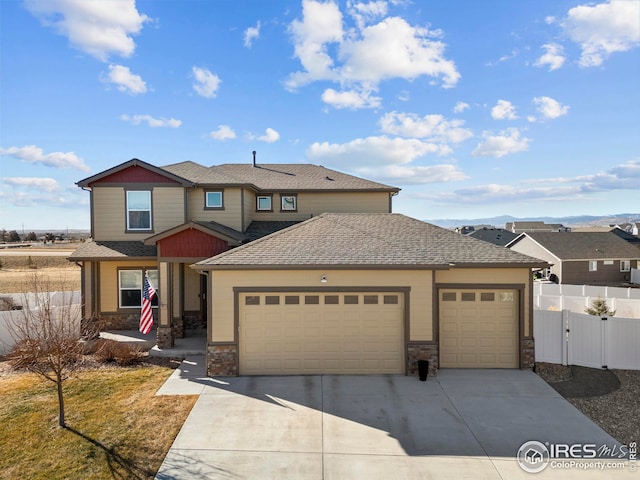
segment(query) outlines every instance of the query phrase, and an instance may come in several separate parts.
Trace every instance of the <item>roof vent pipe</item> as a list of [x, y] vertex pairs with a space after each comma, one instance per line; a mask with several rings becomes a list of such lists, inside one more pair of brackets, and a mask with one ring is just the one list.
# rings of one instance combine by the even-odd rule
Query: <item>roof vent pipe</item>
[[256, 165], [256, 152], [255, 150], [252, 152], [253, 156], [253, 166], [255, 169]]

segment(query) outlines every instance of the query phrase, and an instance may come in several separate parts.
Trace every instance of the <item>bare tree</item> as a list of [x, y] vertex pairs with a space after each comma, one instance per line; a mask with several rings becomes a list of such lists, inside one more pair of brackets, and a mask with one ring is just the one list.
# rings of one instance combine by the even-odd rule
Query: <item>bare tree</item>
[[13, 323], [12, 332], [17, 343], [9, 355], [9, 362], [15, 368], [28, 370], [56, 384], [59, 409], [59, 427], [66, 427], [63, 391], [63, 384], [79, 366], [84, 347], [81, 338], [79, 305], [74, 305], [72, 295], [68, 292], [61, 301], [55, 303], [50, 283], [34, 272], [28, 287], [31, 293], [23, 295], [23, 305], [21, 318]]

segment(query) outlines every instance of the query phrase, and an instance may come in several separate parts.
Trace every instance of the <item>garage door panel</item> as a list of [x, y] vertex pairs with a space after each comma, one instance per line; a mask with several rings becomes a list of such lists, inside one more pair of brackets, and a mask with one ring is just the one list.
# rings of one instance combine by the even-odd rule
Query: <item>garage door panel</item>
[[[367, 305], [364, 294], [353, 294], [319, 295], [319, 304], [304, 304], [306, 296], [302, 294], [300, 304], [266, 304], [263, 297], [257, 305], [245, 305], [244, 295], [240, 299], [239, 324], [240, 374], [262, 374], [379, 373], [404, 373], [403, 305], [401, 301], [391, 304], [384, 304], [382, 294], [375, 295], [367, 293]], [[345, 304], [346, 295], [352, 302], [357, 296], [358, 304]], [[328, 300], [339, 304], [325, 304], [325, 297], [332, 297]], [[392, 294], [395, 300], [402, 299], [396, 294]], [[252, 294], [253, 300], [261, 295]], [[289, 294], [280, 294], [281, 299]]]
[[[515, 290], [462, 290], [442, 289], [440, 293], [440, 367], [483, 368], [518, 368], [518, 313]], [[469, 299], [473, 298], [473, 301], [462, 301], [463, 297]]]

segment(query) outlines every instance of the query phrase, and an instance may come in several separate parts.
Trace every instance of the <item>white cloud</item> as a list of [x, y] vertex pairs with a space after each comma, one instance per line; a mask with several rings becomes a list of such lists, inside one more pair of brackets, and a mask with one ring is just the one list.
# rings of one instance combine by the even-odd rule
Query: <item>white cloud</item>
[[391, 138], [386, 136], [374, 136], [365, 138], [359, 138], [343, 144], [331, 144], [327, 142], [314, 142], [307, 151], [307, 158], [314, 163], [346, 167], [358, 169], [391, 165], [400, 165], [407, 164], [424, 155], [442, 153], [442, 146], [432, 143], [424, 142], [418, 139]]
[[58, 34], [67, 37], [72, 47], [84, 52], [106, 62], [111, 54], [123, 57], [130, 57], [136, 48], [132, 36], [140, 32], [145, 22], [150, 20], [147, 16], [138, 12], [134, 0], [108, 0], [92, 1], [70, 0], [25, 0], [25, 6], [28, 11], [38, 18], [43, 25], [52, 27]]
[[569, 178], [552, 178], [531, 180], [513, 184], [489, 184], [470, 187], [444, 193], [422, 193], [420, 197], [451, 204], [468, 204], [491, 203], [520, 202], [551, 200], [573, 200], [586, 197], [602, 191], [631, 190], [635, 191], [640, 180], [640, 160], [633, 160], [623, 164], [615, 166], [606, 171], [594, 174]]
[[564, 115], [568, 113], [570, 107], [561, 104], [556, 100], [550, 97], [544, 96], [540, 97], [534, 97], [533, 102], [536, 106], [537, 111], [546, 119], [554, 119]]
[[359, 36], [350, 36], [340, 47], [340, 57], [347, 59], [340, 71], [340, 79], [371, 84], [376, 84], [385, 79], [400, 78], [411, 80], [423, 75], [442, 79], [443, 87], [454, 87], [460, 76], [453, 62], [444, 58], [445, 44], [432, 38], [440, 36], [440, 32], [429, 31], [425, 28], [411, 26], [404, 19], [397, 17], [389, 17], [375, 25], [369, 26], [362, 30]]
[[119, 91], [133, 95], [142, 94], [147, 92], [147, 88], [146, 84], [139, 75], [132, 74], [129, 68], [121, 65], [109, 65], [109, 72], [106, 77], [102, 77], [103, 81], [115, 84]]
[[90, 171], [90, 168], [84, 163], [83, 159], [79, 157], [73, 152], [53, 152], [48, 154], [44, 154], [42, 149], [34, 145], [29, 145], [21, 147], [0, 148], [0, 155], [8, 155], [28, 163], [36, 164], [40, 164], [51, 167], [58, 168], [71, 168], [83, 171]]
[[275, 130], [271, 128], [266, 128], [265, 133], [264, 135], [260, 136], [257, 137], [257, 140], [268, 143], [273, 143], [279, 140], [280, 138], [280, 134]]
[[2, 182], [10, 186], [34, 188], [41, 191], [50, 192], [60, 190], [59, 184], [55, 179], [38, 177], [3, 177]]
[[324, 80], [338, 77], [332, 71], [333, 60], [328, 53], [328, 44], [341, 42], [343, 38], [342, 21], [342, 15], [337, 5], [332, 2], [323, 3], [311, 0], [303, 0], [302, 4], [303, 10], [303, 20], [295, 20], [289, 25], [289, 30], [293, 37], [295, 55], [301, 62], [305, 72], [298, 72], [292, 75], [287, 84], [289, 88], [294, 89], [307, 83], [317, 80]]
[[230, 139], [236, 139], [236, 133], [227, 125], [219, 125], [217, 130], [212, 131], [208, 134], [211, 138], [222, 141]]
[[492, 118], [498, 120], [513, 120], [519, 118], [516, 114], [516, 110], [514, 106], [511, 102], [504, 100], [498, 100], [497, 104], [492, 108], [491, 113]]
[[509, 154], [515, 153], [527, 150], [530, 139], [523, 137], [521, 139], [519, 129], [511, 128], [501, 132], [499, 135], [492, 135], [487, 132], [483, 133], [484, 142], [479, 144], [472, 152], [472, 156], [488, 156], [496, 158], [500, 158]]
[[347, 2], [348, 12], [355, 20], [359, 28], [363, 28], [366, 24], [371, 22], [386, 15], [388, 10], [388, 4], [384, 1], [374, 1], [366, 3], [362, 2], [352, 2]]
[[336, 90], [329, 88], [324, 91], [321, 98], [326, 103], [337, 109], [347, 108], [351, 109], [372, 108], [378, 108], [381, 104], [381, 97], [371, 96], [371, 91], [359, 91], [353, 90], [338, 92]]
[[446, 164], [427, 166], [412, 165], [415, 160], [428, 154], [442, 153], [443, 147], [416, 139], [391, 138], [384, 136], [375, 137], [359, 138], [345, 144], [331, 144], [327, 142], [312, 144], [306, 152], [306, 157], [311, 162], [354, 172], [365, 177], [379, 180], [390, 183], [421, 184], [452, 181], [465, 179], [466, 175], [455, 165]]
[[260, 34], [261, 23], [262, 22], [258, 21], [255, 27], [249, 27], [245, 30], [244, 35], [244, 47], [251, 48], [254, 40], [259, 38]]
[[131, 116], [124, 114], [120, 118], [124, 121], [131, 123], [133, 125], [139, 125], [143, 122], [147, 123], [149, 127], [155, 128], [160, 127], [177, 128], [181, 126], [182, 122], [179, 120], [172, 118], [168, 119], [163, 117], [157, 118], [151, 116], [147, 114], [141, 115], [135, 115]]
[[[422, 75], [440, 79], [444, 88], [454, 87], [460, 77], [454, 63], [444, 57], [445, 45], [439, 39], [443, 32], [412, 26], [401, 17], [387, 17], [374, 24], [367, 24], [386, 14], [386, 2], [355, 3], [348, 2], [348, 11], [356, 20], [355, 27], [344, 29], [343, 15], [336, 3], [311, 0], [303, 0], [302, 20], [294, 20], [289, 27], [294, 45], [294, 55], [301, 62], [303, 70], [291, 74], [286, 83], [288, 89], [293, 90], [316, 81], [332, 81], [338, 83], [344, 91], [376, 91], [379, 83], [392, 78], [402, 78], [410, 81]], [[360, 108], [368, 108], [369, 104], [365, 101]], [[342, 102], [335, 102], [330, 105], [343, 106]], [[330, 100], [335, 100], [335, 96], [324, 96]]]
[[564, 63], [566, 59], [563, 48], [561, 45], [550, 43], [542, 46], [546, 51], [534, 64], [535, 66], [542, 67], [548, 66], [549, 71], [553, 71], [561, 68]]
[[466, 110], [470, 108], [470, 106], [467, 102], [458, 101], [455, 105], [453, 109], [454, 114], [455, 113], [461, 113]]
[[200, 96], [207, 98], [215, 98], [220, 84], [222, 82], [217, 75], [204, 68], [197, 67], [193, 66], [192, 71], [195, 81], [193, 88]]
[[595, 5], [580, 5], [569, 10], [567, 16], [562, 23], [563, 28], [571, 40], [580, 45], [582, 51], [579, 64], [584, 67], [600, 66], [612, 53], [627, 51], [640, 45], [640, 2], [633, 0], [611, 0]]
[[442, 164], [430, 166], [418, 166], [390, 165], [379, 168], [373, 168], [361, 167], [356, 172], [371, 179], [378, 179], [388, 183], [409, 185], [437, 183], [441, 183], [464, 180], [468, 178], [456, 165], [448, 164]]
[[422, 117], [412, 113], [399, 113], [394, 111], [386, 114], [380, 120], [380, 124], [381, 128], [384, 133], [406, 137], [424, 138], [442, 143], [459, 143], [473, 136], [472, 131], [463, 127], [465, 121], [459, 120], [447, 120], [441, 115], [436, 114], [426, 115]]

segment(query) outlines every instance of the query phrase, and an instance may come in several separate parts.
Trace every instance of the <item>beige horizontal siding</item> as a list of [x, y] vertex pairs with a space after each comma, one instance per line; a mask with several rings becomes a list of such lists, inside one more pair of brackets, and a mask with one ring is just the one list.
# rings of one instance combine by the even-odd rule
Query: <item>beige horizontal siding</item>
[[223, 189], [223, 199], [224, 209], [220, 210], [205, 210], [205, 189], [201, 188], [196, 188], [188, 190], [189, 214], [189, 219], [196, 221], [213, 221], [229, 227], [239, 231], [243, 231], [242, 218], [242, 197], [240, 188], [227, 188]]
[[[213, 271], [210, 276], [209, 295], [209, 316], [216, 319], [213, 323], [210, 340], [215, 342], [234, 341], [234, 300], [233, 287], [307, 287], [311, 290], [321, 292], [324, 287], [376, 287], [382, 290], [386, 287], [410, 287], [410, 316], [411, 320], [410, 331], [410, 340], [432, 340], [432, 271], [400, 271], [392, 270], [376, 272], [355, 270], [351, 271], [336, 270], [318, 271], [284, 271]], [[327, 276], [327, 283], [320, 283], [322, 274]]]

